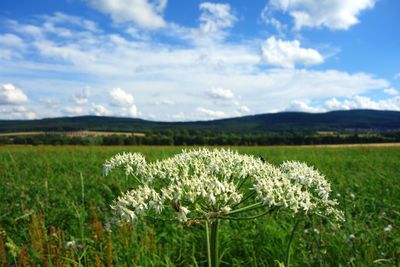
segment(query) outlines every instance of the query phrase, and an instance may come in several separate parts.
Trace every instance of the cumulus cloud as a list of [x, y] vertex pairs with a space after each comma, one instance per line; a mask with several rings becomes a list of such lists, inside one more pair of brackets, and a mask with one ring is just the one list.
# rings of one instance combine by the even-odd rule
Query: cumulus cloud
[[142, 28], [149, 29], [156, 29], [164, 27], [166, 23], [162, 15], [165, 8], [167, 4], [167, 0], [156, 0], [152, 1], [146, 0], [88, 0], [91, 6], [99, 11], [110, 15], [114, 21], [118, 23], [125, 22], [133, 22], [138, 26]]
[[69, 115], [80, 115], [84, 114], [85, 110], [81, 107], [70, 107], [68, 106], [64, 108], [63, 107], [62, 111], [64, 114]]
[[392, 96], [400, 94], [399, 93], [399, 91], [393, 88], [388, 88], [383, 90], [385, 94], [390, 95]]
[[196, 108], [196, 110], [199, 116], [200, 114], [200, 118], [209, 120], [214, 119], [218, 119], [222, 118], [227, 117], [227, 114], [225, 112], [216, 110], [213, 110], [201, 107]]
[[90, 92], [90, 88], [88, 87], [84, 87], [81, 92], [79, 92], [75, 93], [72, 97], [72, 100], [75, 104], [80, 105], [84, 105], [88, 103], [89, 101]]
[[234, 95], [232, 91], [228, 89], [218, 88], [211, 88], [211, 89], [207, 91], [207, 95], [213, 99], [228, 100], [232, 100], [234, 97]]
[[333, 30], [346, 30], [359, 22], [358, 17], [363, 10], [373, 8], [376, 0], [353, 0], [349, 1], [337, 0], [270, 0], [266, 7], [267, 9], [278, 10], [289, 14], [294, 19], [295, 29], [300, 30], [301, 28], [308, 27], [312, 28], [317, 27], [326, 27]]
[[313, 49], [307, 48], [302, 48], [300, 43], [298, 40], [290, 41], [286, 41], [278, 39], [274, 37], [269, 37], [264, 43], [261, 47], [261, 53], [263, 60], [267, 63], [271, 65], [279, 66], [285, 68], [293, 69], [296, 64], [301, 64], [307, 66], [315, 65], [323, 63], [324, 59], [322, 55], [317, 51]]
[[222, 106], [226, 108], [230, 109], [230, 112], [225, 112], [225, 117], [229, 115], [240, 116], [246, 114], [250, 112], [250, 110], [246, 105], [242, 104], [241, 98], [235, 95], [230, 89], [226, 89], [219, 87], [214, 87], [206, 91], [206, 95], [211, 99], [212, 99], [214, 104], [218, 106]]
[[92, 103], [91, 105], [90, 114], [98, 116], [112, 116], [113, 114], [113, 112], [112, 111], [108, 109], [104, 106], [100, 104], [96, 104]]
[[0, 117], [4, 118], [5, 119], [19, 119], [17, 120], [24, 119], [31, 120], [37, 118], [37, 114], [33, 111], [27, 109], [26, 107], [22, 106], [14, 106], [10, 107], [6, 107], [0, 108]]
[[285, 110], [285, 111], [289, 111], [306, 112], [314, 113], [319, 112], [323, 112], [326, 110], [316, 107], [311, 107], [307, 101], [297, 100], [295, 100], [290, 103], [290, 104]]
[[245, 113], [249, 113], [250, 112], [250, 108], [245, 105], [240, 105], [238, 108], [238, 112], [241, 114]]
[[110, 100], [111, 100], [110, 104], [116, 107], [121, 107], [123, 112], [122, 115], [134, 117], [138, 117], [139, 114], [136, 106], [135, 103], [133, 95], [128, 93], [123, 90], [119, 88], [114, 88], [109, 92]]
[[324, 112], [336, 110], [366, 109], [379, 110], [389, 110], [400, 111], [400, 97], [396, 97], [380, 100], [374, 100], [368, 97], [364, 96], [353, 96], [355, 97], [346, 98], [339, 100], [336, 98], [332, 98], [327, 100], [321, 104], [316, 106], [310, 105], [308, 101], [304, 101], [298, 100], [292, 101], [289, 106], [284, 110], [288, 111], [316, 112]]
[[199, 19], [201, 24], [200, 25], [201, 30], [206, 33], [214, 33], [224, 29], [233, 27], [233, 26], [237, 19], [231, 12], [231, 8], [229, 4], [221, 4], [206, 2], [202, 2], [199, 7], [202, 12]]
[[124, 107], [134, 105], [134, 96], [126, 92], [120, 88], [114, 88], [109, 92], [109, 96], [111, 97], [111, 103], [113, 106]]
[[7, 83], [9, 84], [0, 84], [0, 105], [17, 105], [28, 101], [28, 98], [22, 90], [18, 88], [15, 85]]

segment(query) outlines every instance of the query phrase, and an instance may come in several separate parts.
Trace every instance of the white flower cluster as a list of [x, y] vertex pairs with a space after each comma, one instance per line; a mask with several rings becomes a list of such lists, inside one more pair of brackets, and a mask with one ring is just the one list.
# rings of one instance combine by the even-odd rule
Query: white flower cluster
[[137, 153], [121, 153], [123, 154], [118, 154], [113, 157], [105, 162], [103, 166], [103, 172], [106, 177], [113, 169], [114, 169], [122, 166], [125, 170], [126, 175], [129, 175], [133, 173], [138, 176], [139, 175], [144, 171], [146, 167], [146, 163], [145, 159], [141, 154]]
[[127, 174], [133, 174], [139, 180], [136, 188], [127, 192], [119, 197], [113, 208], [124, 217], [132, 220], [145, 215], [151, 216], [161, 214], [168, 214], [181, 221], [227, 216], [240, 209], [244, 210], [246, 206], [251, 205], [266, 209], [275, 208], [285, 208], [293, 213], [304, 212], [324, 212], [324, 215], [332, 215], [337, 218], [341, 218], [341, 214], [336, 208], [337, 202], [329, 199], [330, 185], [320, 173], [303, 163], [295, 162], [286, 162], [278, 167], [263, 162], [254, 156], [244, 155], [230, 150], [220, 149], [211, 150], [203, 148], [183, 152], [167, 159], [147, 164], [143, 156], [136, 153], [126, 153], [118, 155], [107, 161], [104, 166], [105, 175], [118, 166], [123, 166]]

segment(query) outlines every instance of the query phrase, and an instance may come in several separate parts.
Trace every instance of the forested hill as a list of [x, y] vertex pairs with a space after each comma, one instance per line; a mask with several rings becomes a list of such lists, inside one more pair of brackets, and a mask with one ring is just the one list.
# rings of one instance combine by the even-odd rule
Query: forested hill
[[54, 118], [34, 120], [0, 120], [0, 132], [45, 131], [49, 132], [54, 131], [78, 131], [83, 130], [102, 131], [159, 132], [171, 130], [174, 131], [203, 131], [221, 133], [235, 133], [239, 134], [248, 133], [275, 132], [304, 132], [327, 131], [344, 132], [348, 133], [367, 132], [377, 133], [395, 130], [400, 130], [400, 112], [392, 111], [360, 110], [351, 110], [347, 111], [335, 111], [324, 113], [286, 112], [256, 115], [209, 121], [181, 122], [164, 122], [148, 121], [140, 119], [111, 117], [87, 116]]

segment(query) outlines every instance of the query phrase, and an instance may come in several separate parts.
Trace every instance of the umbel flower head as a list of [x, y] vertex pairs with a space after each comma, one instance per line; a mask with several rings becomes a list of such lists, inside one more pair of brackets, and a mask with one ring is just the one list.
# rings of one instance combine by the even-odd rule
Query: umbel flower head
[[175, 219], [180, 221], [197, 220], [207, 220], [215, 218], [230, 218], [242, 212], [258, 209], [266, 212], [279, 209], [288, 211], [293, 214], [317, 214], [334, 219], [342, 219], [342, 213], [336, 208], [338, 204], [336, 200], [330, 199], [331, 188], [329, 182], [317, 170], [302, 163], [294, 161], [287, 161], [279, 166], [266, 163], [253, 156], [240, 154], [231, 150], [202, 148], [185, 151], [170, 158], [149, 163], [146, 163], [145, 159], [140, 153], [129, 153], [119, 154], [106, 161], [104, 165], [104, 172], [107, 176], [114, 168], [121, 168], [136, 181], [136, 186], [120, 196], [112, 207], [121, 217], [129, 221], [145, 216], [167, 219]]

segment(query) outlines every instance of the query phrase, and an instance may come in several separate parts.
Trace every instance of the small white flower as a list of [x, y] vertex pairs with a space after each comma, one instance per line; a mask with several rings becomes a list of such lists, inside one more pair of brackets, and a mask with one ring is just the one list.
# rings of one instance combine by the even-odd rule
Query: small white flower
[[231, 211], [231, 207], [227, 206], [226, 206], [222, 208], [221, 211], [222, 214], [225, 214]]
[[354, 234], [350, 234], [348, 238], [350, 241], [356, 240], [354, 239], [356, 238]]
[[76, 242], [74, 241], [76, 240], [74, 240], [66, 242], [66, 247], [69, 248], [75, 247]]
[[179, 209], [177, 217], [178, 220], [184, 222], [188, 220], [186, 215], [191, 211], [185, 207], [181, 206]]
[[390, 232], [392, 229], [392, 225], [390, 224], [384, 228], [385, 233], [386, 232]]

